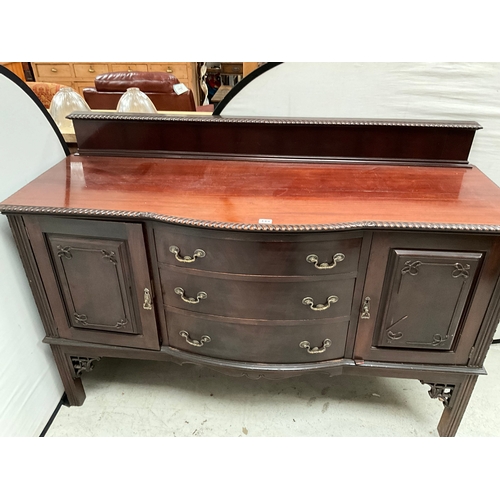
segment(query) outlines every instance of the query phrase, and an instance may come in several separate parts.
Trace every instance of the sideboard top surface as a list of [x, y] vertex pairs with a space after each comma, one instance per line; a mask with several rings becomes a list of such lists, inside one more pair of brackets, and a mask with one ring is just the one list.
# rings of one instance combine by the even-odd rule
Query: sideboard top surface
[[[500, 189], [477, 168], [452, 168], [374, 164], [344, 164], [328, 165], [299, 163], [221, 160], [111, 157], [71, 155], [50, 169], [0, 204], [2, 213], [45, 213], [87, 215], [110, 217], [141, 217], [189, 225], [233, 229], [260, 230], [318, 230], [372, 227], [396, 227], [500, 231]], [[268, 219], [272, 224], [259, 224], [259, 219]]]

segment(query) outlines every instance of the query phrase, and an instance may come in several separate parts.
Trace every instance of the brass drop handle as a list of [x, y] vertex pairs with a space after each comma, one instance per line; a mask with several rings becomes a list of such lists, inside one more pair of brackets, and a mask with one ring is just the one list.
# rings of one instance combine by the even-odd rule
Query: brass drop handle
[[128, 65], [128, 70], [126, 71], [131, 72], [132, 70], [130, 66], [129, 66]]
[[190, 338], [190, 336], [188, 332], [183, 330], [179, 332], [179, 335], [184, 338], [189, 345], [196, 347], [202, 347], [204, 343], [207, 343], [211, 341], [211, 340], [210, 336], [204, 335], [200, 338], [200, 341], [196, 340]]
[[150, 290], [147, 288], [145, 288], [144, 291], [144, 296], [143, 309], [148, 310], [152, 310], [152, 299]]
[[195, 298], [186, 297], [185, 294], [184, 289], [180, 287], [176, 287], [174, 290], [175, 293], [179, 295], [184, 302], [191, 304], [197, 304], [202, 300], [207, 298], [207, 293], [202, 291], [198, 292]]
[[190, 263], [194, 262], [197, 258], [202, 258], [206, 256], [206, 254], [204, 250], [200, 249], [196, 249], [193, 254], [193, 257], [188, 256], [182, 257], [179, 256], [180, 250], [177, 246], [170, 246], [169, 251], [174, 254], [176, 259], [180, 262], [186, 263]]
[[370, 319], [370, 301], [371, 301], [370, 297], [366, 297], [364, 300], [362, 307], [361, 315], [361, 319]]
[[310, 306], [310, 308], [314, 311], [321, 311], [325, 310], [329, 308], [331, 304], [338, 302], [338, 297], [334, 295], [327, 297], [327, 302], [326, 304], [322, 304], [314, 305], [314, 301], [312, 297], [307, 297], [302, 300], [302, 304]]
[[306, 262], [314, 264], [315, 268], [322, 270], [332, 269], [332, 268], [336, 267], [337, 263], [342, 261], [345, 259], [345, 255], [342, 253], [338, 253], [333, 256], [333, 260], [331, 264], [326, 262], [319, 264], [319, 258], [316, 254], [311, 254], [306, 257]]
[[51, 72], [56, 73], [58, 72], [57, 68], [51, 68]]
[[93, 73], [95, 73], [95, 70], [91, 64], [88, 70], [88, 72]]
[[171, 73], [174, 71], [169, 67], [168, 66], [166, 71], [167, 73]]
[[323, 341], [323, 343], [320, 349], [320, 347], [315, 347], [311, 348], [311, 346], [309, 342], [308, 341], [304, 341], [300, 342], [299, 347], [302, 348], [307, 349], [308, 354], [320, 354], [325, 352], [327, 348], [331, 346], [332, 345], [332, 341], [328, 338]]

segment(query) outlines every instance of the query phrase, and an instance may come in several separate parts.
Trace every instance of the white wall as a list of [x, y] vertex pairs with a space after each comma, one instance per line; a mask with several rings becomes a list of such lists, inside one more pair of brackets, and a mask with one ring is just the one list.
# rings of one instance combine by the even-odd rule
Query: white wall
[[[64, 392], [49, 346], [41, 343], [45, 333], [6, 218], [0, 214], [0, 436], [39, 436]], [[66, 156], [64, 151], [48, 121], [31, 99], [15, 84], [0, 73], [0, 202]]]

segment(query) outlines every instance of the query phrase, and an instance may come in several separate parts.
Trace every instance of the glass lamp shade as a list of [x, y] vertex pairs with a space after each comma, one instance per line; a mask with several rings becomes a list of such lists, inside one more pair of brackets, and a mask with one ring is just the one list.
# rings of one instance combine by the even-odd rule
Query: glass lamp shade
[[117, 107], [117, 112], [134, 113], [158, 113], [154, 105], [147, 95], [138, 88], [133, 87], [128, 89], [122, 96], [119, 101]]
[[66, 116], [75, 111], [90, 111], [90, 109], [83, 97], [70, 87], [63, 87], [53, 97], [49, 108], [49, 112], [59, 128], [67, 128], [72, 126], [72, 121], [66, 118]]

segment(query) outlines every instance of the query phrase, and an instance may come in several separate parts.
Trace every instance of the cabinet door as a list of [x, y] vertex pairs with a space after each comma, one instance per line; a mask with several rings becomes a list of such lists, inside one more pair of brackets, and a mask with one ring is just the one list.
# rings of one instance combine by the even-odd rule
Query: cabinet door
[[375, 343], [379, 347], [443, 350], [451, 350], [465, 307], [470, 298], [470, 294], [482, 257], [482, 253], [450, 252], [437, 250], [429, 251], [414, 251], [391, 249], [387, 271], [387, 299]]
[[77, 220], [39, 216], [25, 219], [31, 241], [60, 336], [69, 339], [113, 345], [160, 349], [153, 306], [152, 291], [141, 224]]
[[355, 351], [355, 357], [367, 360], [443, 364], [467, 364], [471, 348], [479, 330], [498, 271], [498, 245], [493, 238], [478, 236], [439, 235], [400, 233], [383, 233], [374, 236], [364, 290], [364, 299], [359, 321]]

